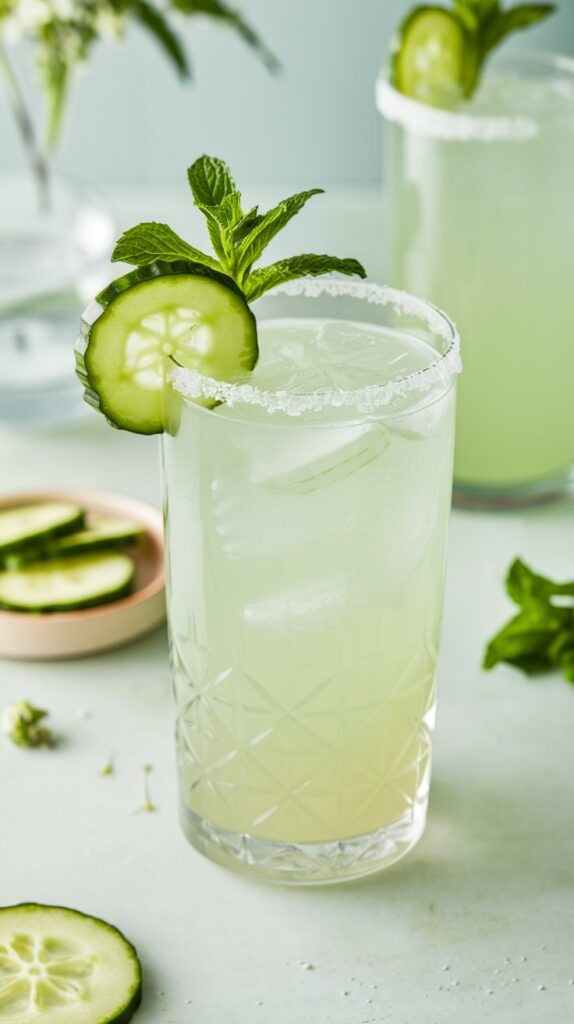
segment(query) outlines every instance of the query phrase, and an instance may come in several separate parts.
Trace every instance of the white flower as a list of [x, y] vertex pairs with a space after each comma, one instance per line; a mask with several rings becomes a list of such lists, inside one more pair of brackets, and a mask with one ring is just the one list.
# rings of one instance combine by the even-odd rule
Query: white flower
[[107, 5], [96, 11], [94, 21], [94, 30], [98, 36], [107, 41], [117, 41], [121, 36], [125, 27], [125, 19], [114, 11], [111, 7]]
[[15, 46], [21, 41], [23, 34], [22, 27], [17, 17], [13, 15], [7, 15], [0, 23], [0, 37], [8, 46]]
[[18, 0], [14, 8], [12, 17], [16, 19], [20, 27], [22, 34], [28, 34], [44, 26], [52, 20], [53, 14], [49, 0]]
[[51, 16], [53, 19], [57, 19], [65, 21], [74, 21], [75, 12], [75, 6], [73, 0], [52, 0], [51, 4], [52, 12]]

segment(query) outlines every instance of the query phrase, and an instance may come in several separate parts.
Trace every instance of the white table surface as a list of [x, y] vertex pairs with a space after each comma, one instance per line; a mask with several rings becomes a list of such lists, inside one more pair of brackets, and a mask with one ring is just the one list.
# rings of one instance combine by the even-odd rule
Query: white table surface
[[[49, 710], [61, 744], [52, 751], [22, 751], [0, 739], [0, 904], [33, 900], [74, 906], [115, 922], [138, 946], [145, 972], [145, 996], [137, 1024], [472, 1024], [569, 1024], [574, 1018], [574, 689], [556, 676], [531, 682], [506, 667], [485, 675], [479, 668], [483, 643], [510, 612], [500, 583], [508, 563], [518, 552], [543, 572], [574, 576], [574, 504], [565, 504], [533, 512], [500, 516], [453, 514], [440, 676], [440, 696], [429, 826], [421, 842], [406, 860], [381, 875], [355, 885], [318, 889], [287, 890], [254, 884], [206, 861], [189, 847], [178, 827], [166, 639], [163, 630], [121, 651], [79, 661], [41, 664], [0, 661], [0, 705], [24, 697]], [[0, 493], [43, 486], [98, 487], [122, 491], [160, 504], [156, 441], [113, 432], [94, 414], [72, 431], [29, 435], [0, 432]], [[150, 780], [156, 813], [133, 814], [143, 802], [143, 764], [154, 765]], [[114, 775], [98, 774], [112, 753]]]

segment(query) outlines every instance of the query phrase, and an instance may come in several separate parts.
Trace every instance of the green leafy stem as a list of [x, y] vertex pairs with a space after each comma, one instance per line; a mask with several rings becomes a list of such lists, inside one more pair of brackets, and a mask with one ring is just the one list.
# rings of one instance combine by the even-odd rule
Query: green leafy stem
[[508, 37], [517, 31], [529, 28], [544, 20], [556, 11], [555, 3], [522, 3], [505, 9], [498, 0], [453, 0], [455, 11], [465, 31], [468, 43], [468, 62], [469, 72], [465, 80], [465, 94], [467, 98], [473, 94], [479, 82], [484, 64], [488, 56]]
[[158, 263], [185, 261], [231, 278], [250, 302], [259, 298], [263, 293], [281, 283], [305, 276], [317, 276], [331, 272], [366, 277], [366, 272], [358, 260], [321, 254], [304, 254], [286, 258], [265, 267], [254, 268], [268, 245], [313, 196], [321, 193], [323, 189], [312, 189], [290, 196], [265, 213], [261, 213], [256, 205], [245, 213], [241, 204], [241, 196], [225, 163], [217, 158], [202, 155], [188, 170], [188, 179], [195, 205], [205, 217], [215, 257], [196, 248], [177, 235], [167, 224], [152, 222], [142, 223], [123, 233], [116, 246], [111, 259], [140, 267]]
[[488, 670], [502, 662], [510, 664], [531, 675], [555, 669], [561, 670], [567, 680], [574, 684], [574, 582], [558, 583], [535, 573], [521, 559], [516, 559], [511, 566], [506, 579], [507, 593], [520, 610], [488, 644], [484, 658], [483, 667]]

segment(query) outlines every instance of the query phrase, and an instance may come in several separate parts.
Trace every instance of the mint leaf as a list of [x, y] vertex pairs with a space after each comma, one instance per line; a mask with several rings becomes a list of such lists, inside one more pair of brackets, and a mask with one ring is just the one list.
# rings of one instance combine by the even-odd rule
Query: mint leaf
[[366, 278], [366, 272], [361, 264], [355, 259], [344, 259], [327, 255], [306, 254], [284, 259], [276, 263], [255, 271], [249, 276], [246, 292], [247, 301], [253, 301], [258, 298], [266, 291], [284, 282], [306, 276], [319, 276], [327, 273], [338, 272], [347, 275], [356, 275], [362, 278]]
[[194, 162], [188, 170], [188, 180], [197, 206], [218, 206], [226, 196], [235, 191], [236, 189], [227, 164], [220, 159], [203, 155]]
[[235, 245], [241, 242], [263, 219], [263, 215], [259, 214], [258, 210], [258, 206], [254, 206], [247, 214], [243, 215], [239, 221], [235, 225], [232, 231], [232, 238]]
[[144, 0], [131, 0], [130, 10], [134, 16], [147, 31], [152, 34], [173, 64], [182, 78], [190, 78], [190, 69], [186, 55], [178, 36], [173, 30], [161, 10]]
[[196, 206], [206, 218], [208, 230], [214, 249], [219, 258], [231, 273], [235, 269], [234, 249], [230, 233], [236, 224], [242, 219], [241, 196], [237, 190], [228, 193], [218, 205], [202, 205], [196, 202]]
[[570, 657], [570, 655], [574, 655], [574, 631], [571, 632], [566, 629], [558, 634], [552, 642], [549, 648], [549, 654], [551, 659], [554, 664], [560, 664], [565, 659]]
[[168, 225], [154, 222], [146, 222], [126, 231], [117, 242], [112, 255], [112, 262], [120, 261], [137, 266], [145, 266], [157, 261], [172, 262], [179, 260], [187, 260], [202, 264], [214, 270], [221, 270], [221, 265], [210, 256], [190, 245], [178, 236]]
[[489, 20], [481, 34], [480, 41], [483, 54], [487, 54], [496, 47], [508, 36], [517, 31], [529, 28], [542, 21], [555, 12], [557, 6], [552, 3], [533, 3], [531, 4], [522, 4], [506, 10], [502, 10]]
[[563, 616], [554, 616], [541, 607], [534, 606], [528, 609], [523, 610], [508, 623], [493, 639], [487, 646], [483, 664], [484, 669], [490, 669], [500, 662], [523, 665], [527, 658], [538, 667], [551, 668], [552, 664], [550, 648], [567, 623]]
[[239, 270], [242, 275], [248, 274], [252, 266], [259, 258], [264, 250], [270, 242], [302, 208], [308, 200], [315, 195], [323, 193], [324, 189], [311, 189], [291, 196], [281, 202], [275, 207], [262, 216], [259, 221], [240, 244], [238, 248], [238, 264]]
[[553, 596], [567, 595], [574, 596], [574, 583], [559, 584], [535, 573], [521, 559], [516, 559], [509, 569], [506, 581], [506, 589], [513, 602], [523, 607], [531, 603], [537, 602], [543, 604], [548, 603]]
[[456, 13], [465, 26], [471, 33], [476, 31], [492, 14], [499, 6], [499, 0], [453, 0], [456, 9]]
[[534, 572], [520, 559], [516, 559], [510, 567], [506, 581], [506, 588], [510, 598], [522, 609], [499, 632], [489, 643], [485, 652], [483, 666], [487, 670], [502, 662], [510, 664], [529, 674], [556, 669], [560, 669], [568, 680], [574, 682], [574, 582], [557, 583]]
[[491, 15], [494, 11], [500, 7], [500, 0], [453, 0], [454, 5], [459, 13], [465, 12], [471, 14], [476, 21], [483, 21]]
[[[241, 291], [249, 301], [253, 301], [269, 289], [283, 282], [307, 275], [316, 276], [331, 272], [366, 277], [365, 270], [357, 260], [326, 255], [305, 254], [284, 259], [268, 267], [252, 271], [253, 264], [258, 261], [269, 243], [303, 207], [310, 198], [324, 191], [317, 188], [304, 191], [286, 198], [266, 213], [260, 213], [257, 205], [244, 214], [241, 204], [241, 198], [228, 167], [222, 160], [204, 154], [188, 168], [188, 179], [196, 206], [206, 219], [208, 230], [217, 259], [190, 245], [165, 224], [150, 222], [143, 223], [125, 232], [117, 242], [111, 260], [127, 262], [139, 268], [156, 263], [160, 272], [163, 263], [190, 263], [231, 280], [229, 285]], [[106, 288], [100, 297], [107, 298], [109, 292]]]

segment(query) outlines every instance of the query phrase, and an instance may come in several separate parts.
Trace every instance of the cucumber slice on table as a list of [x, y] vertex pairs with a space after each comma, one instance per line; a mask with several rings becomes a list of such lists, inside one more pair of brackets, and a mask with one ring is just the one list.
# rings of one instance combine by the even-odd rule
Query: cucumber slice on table
[[10, 1024], [127, 1024], [141, 1002], [142, 982], [141, 968], [135, 948], [116, 928], [99, 919], [71, 909], [30, 903], [0, 908], [0, 1022]]
[[448, 108], [470, 94], [476, 78], [478, 55], [470, 37], [455, 13], [436, 6], [421, 6], [409, 13], [403, 22], [393, 45], [392, 80], [396, 88], [407, 96], [431, 105]]
[[116, 553], [97, 553], [34, 563], [0, 573], [0, 606], [10, 610], [35, 612], [64, 611], [84, 608], [111, 602], [127, 595], [132, 589], [135, 570], [134, 562], [127, 555]]
[[136, 521], [118, 517], [99, 516], [91, 517], [84, 529], [54, 539], [43, 544], [38, 544], [24, 547], [8, 556], [5, 561], [6, 567], [12, 569], [36, 561], [52, 558], [61, 558], [79, 554], [125, 547], [137, 543], [144, 534], [144, 528]]
[[79, 529], [84, 525], [85, 514], [83, 509], [76, 505], [64, 502], [44, 502], [0, 511], [0, 558], [9, 553], [31, 544], [44, 541]]
[[240, 291], [231, 279], [193, 264], [179, 262], [142, 267], [111, 284], [85, 312], [76, 352], [77, 374], [84, 385], [86, 401], [104, 414], [112, 425], [137, 433], [149, 434], [162, 432], [162, 392], [166, 357], [172, 356], [179, 364], [225, 381], [253, 368], [258, 355], [255, 319]]

